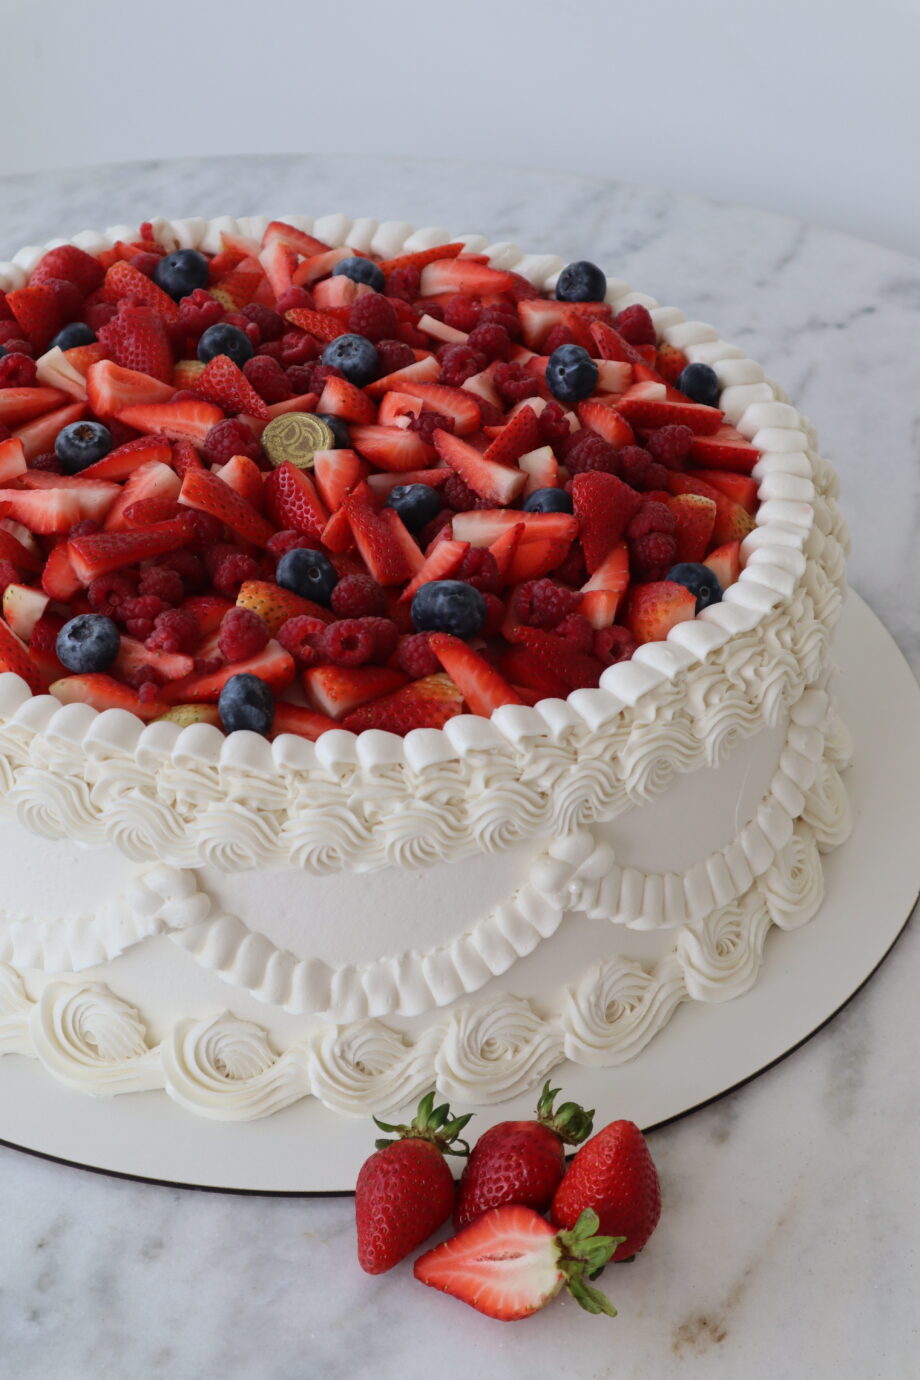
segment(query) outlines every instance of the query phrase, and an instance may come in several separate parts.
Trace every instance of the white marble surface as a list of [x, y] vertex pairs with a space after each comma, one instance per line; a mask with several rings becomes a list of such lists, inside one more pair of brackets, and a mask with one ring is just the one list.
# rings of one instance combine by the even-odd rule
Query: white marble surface
[[[453, 1374], [487, 1380], [576, 1374], [586, 1380], [795, 1380], [832, 1375], [847, 1380], [916, 1380], [920, 1377], [918, 1135], [920, 1100], [915, 992], [920, 968], [920, 934], [914, 924], [875, 979], [833, 1023], [797, 1054], [747, 1087], [651, 1137], [666, 1194], [662, 1225], [641, 1260], [606, 1275], [621, 1316], [614, 1321], [587, 1318], [568, 1302], [514, 1327], [500, 1327], [414, 1284], [406, 1265], [379, 1280], [363, 1276], [354, 1263], [351, 1200], [289, 1201], [191, 1193], [111, 1180], [2, 1150], [0, 1159], [0, 1375], [25, 1380], [220, 1380], [417, 1379], [445, 1360]], [[51, 235], [158, 214], [345, 211], [478, 230], [569, 256], [589, 256], [659, 298], [717, 325], [767, 367], [814, 422], [841, 476], [855, 543], [850, 577], [920, 670], [920, 605], [916, 595], [920, 534], [920, 262], [828, 231], [747, 210], [582, 178], [460, 164], [304, 157], [149, 163], [0, 180], [0, 258]]]

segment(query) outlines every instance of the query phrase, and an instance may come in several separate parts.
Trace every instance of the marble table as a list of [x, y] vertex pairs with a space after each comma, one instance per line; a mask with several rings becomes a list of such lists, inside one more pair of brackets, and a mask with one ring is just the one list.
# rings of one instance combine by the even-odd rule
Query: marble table
[[[417, 1379], [438, 1363], [482, 1380], [576, 1374], [586, 1380], [745, 1379], [915, 1380], [920, 1374], [918, 1136], [916, 985], [920, 967], [920, 935], [915, 924], [869, 986], [810, 1044], [750, 1085], [651, 1137], [665, 1190], [665, 1213], [652, 1245], [636, 1263], [609, 1271], [605, 1282], [621, 1311], [618, 1320], [589, 1319], [567, 1301], [518, 1326], [502, 1328], [414, 1284], [406, 1265], [377, 1280], [362, 1275], [354, 1261], [351, 1199], [277, 1200], [189, 1192], [116, 1181], [0, 1149], [0, 1373], [22, 1380], [194, 1380]], [[0, 258], [65, 231], [165, 215], [342, 210], [484, 232], [570, 257], [589, 256], [664, 301], [717, 325], [765, 365], [813, 420], [839, 473], [855, 541], [850, 576], [920, 672], [920, 620], [916, 571], [920, 558], [920, 394], [916, 343], [920, 330], [920, 261], [807, 224], [626, 184], [465, 163], [301, 156], [179, 161], [93, 168], [0, 179]]]

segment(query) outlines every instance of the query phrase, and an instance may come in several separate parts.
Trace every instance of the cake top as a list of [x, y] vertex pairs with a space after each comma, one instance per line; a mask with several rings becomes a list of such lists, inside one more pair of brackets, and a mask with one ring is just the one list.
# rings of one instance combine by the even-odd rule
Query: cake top
[[0, 296], [0, 579], [4, 588], [0, 665], [63, 702], [126, 710], [140, 718], [317, 738], [331, 730], [409, 732], [596, 688], [605, 672], [718, 602], [741, 574], [743, 540], [756, 527], [759, 451], [723, 415], [719, 372], [658, 334], [662, 321], [588, 260], [562, 265], [545, 257], [509, 267], [469, 237], [417, 247], [391, 244], [355, 221], [341, 244], [296, 221], [219, 229], [194, 247], [168, 222], [149, 222], [113, 242], [56, 245], [34, 258], [25, 281]]

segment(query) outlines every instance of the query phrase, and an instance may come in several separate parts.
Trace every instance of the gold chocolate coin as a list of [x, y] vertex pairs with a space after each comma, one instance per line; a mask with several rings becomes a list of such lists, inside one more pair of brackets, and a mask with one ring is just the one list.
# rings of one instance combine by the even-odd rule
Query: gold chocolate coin
[[278, 467], [287, 461], [300, 469], [312, 469], [315, 452], [334, 448], [335, 439], [330, 426], [317, 416], [307, 413], [288, 413], [279, 415], [271, 421], [262, 433], [261, 440], [263, 447], [273, 466]]

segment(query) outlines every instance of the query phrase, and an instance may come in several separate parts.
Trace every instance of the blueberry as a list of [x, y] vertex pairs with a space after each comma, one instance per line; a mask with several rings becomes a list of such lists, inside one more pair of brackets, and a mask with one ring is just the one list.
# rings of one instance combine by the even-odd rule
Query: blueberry
[[246, 729], [265, 735], [271, 731], [275, 710], [274, 694], [268, 684], [257, 676], [249, 673], [242, 673], [232, 676], [225, 684], [218, 699], [218, 710], [224, 730], [229, 733]]
[[59, 660], [69, 671], [80, 674], [105, 671], [118, 656], [120, 645], [119, 630], [110, 618], [96, 614], [82, 614], [71, 619], [61, 628], [56, 641], [56, 651]]
[[340, 417], [329, 414], [316, 414], [319, 419], [325, 422], [333, 433], [334, 441], [334, 448], [350, 449], [351, 439], [347, 423]]
[[559, 488], [546, 487], [533, 491], [524, 501], [523, 510], [527, 512], [542, 513], [562, 512], [571, 514], [573, 510], [573, 501], [570, 494]]
[[377, 351], [373, 344], [365, 337], [355, 334], [346, 334], [335, 339], [325, 347], [321, 358], [323, 364], [336, 367], [349, 381], [359, 387], [363, 387], [376, 377], [379, 366], [379, 359]]
[[607, 279], [602, 270], [589, 261], [576, 261], [566, 266], [561, 272], [558, 278], [555, 291], [557, 300], [571, 302], [602, 302], [605, 298], [607, 287]]
[[675, 565], [668, 572], [665, 579], [683, 586], [696, 596], [696, 613], [710, 605], [722, 601], [722, 589], [716, 574], [702, 563], [683, 562]]
[[483, 596], [475, 587], [457, 580], [430, 581], [421, 586], [412, 600], [411, 611], [412, 622], [417, 631], [439, 631], [449, 633], [463, 639], [471, 638], [479, 632], [486, 618], [487, 608]]
[[80, 346], [94, 343], [97, 337], [89, 325], [82, 322], [72, 322], [66, 326], [54, 336], [50, 343], [50, 347], [57, 347], [64, 351]]
[[9, 353], [6, 347], [0, 345], [0, 358], [5, 357]]
[[418, 483], [407, 485], [396, 485], [390, 492], [385, 505], [394, 508], [409, 532], [417, 532], [436, 516], [441, 508], [441, 501], [436, 489], [424, 484]]
[[711, 367], [702, 363], [690, 363], [682, 370], [677, 379], [676, 388], [696, 403], [714, 407], [718, 405], [721, 390], [717, 375]]
[[312, 549], [294, 548], [283, 555], [277, 565], [275, 578], [278, 585], [314, 602], [328, 606], [334, 588], [338, 581], [338, 575], [334, 567], [325, 555]]
[[113, 447], [113, 438], [108, 428], [96, 421], [78, 421], [65, 427], [57, 434], [54, 449], [65, 473], [74, 475], [107, 455]]
[[153, 273], [153, 281], [173, 299], [178, 300], [190, 294], [196, 289], [207, 287], [209, 280], [209, 268], [207, 259], [197, 250], [187, 248], [176, 250], [160, 259]]
[[377, 292], [382, 292], [385, 286], [385, 277], [383, 272], [376, 263], [368, 259], [356, 256], [339, 261], [332, 270], [332, 276], [345, 276], [357, 283], [367, 285]]
[[546, 381], [555, 398], [562, 402], [569, 403], [578, 401], [588, 397], [597, 385], [598, 377], [597, 365], [585, 349], [577, 345], [564, 345], [557, 348], [550, 357], [546, 368]]
[[207, 363], [219, 355], [226, 355], [241, 368], [254, 355], [253, 346], [244, 332], [236, 327], [219, 322], [205, 330], [198, 343], [197, 354], [200, 361]]

